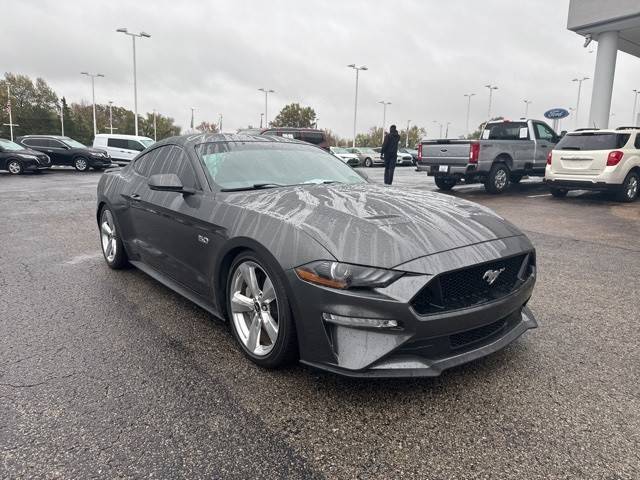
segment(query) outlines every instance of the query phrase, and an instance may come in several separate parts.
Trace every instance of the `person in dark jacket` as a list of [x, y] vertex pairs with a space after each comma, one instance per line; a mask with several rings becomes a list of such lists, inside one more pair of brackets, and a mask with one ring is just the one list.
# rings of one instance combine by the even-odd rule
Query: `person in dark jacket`
[[385, 166], [384, 181], [385, 185], [391, 185], [393, 180], [394, 172], [396, 166], [398, 147], [400, 136], [395, 125], [391, 125], [389, 133], [385, 136], [381, 150], [381, 157], [384, 161]]

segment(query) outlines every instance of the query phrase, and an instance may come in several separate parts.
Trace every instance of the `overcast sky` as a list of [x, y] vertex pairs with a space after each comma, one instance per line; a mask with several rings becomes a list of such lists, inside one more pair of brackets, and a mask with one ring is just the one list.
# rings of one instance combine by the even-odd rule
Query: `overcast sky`
[[[354, 62], [370, 68], [360, 75], [358, 131], [383, 123], [380, 100], [391, 101], [386, 120], [404, 127], [409, 119], [433, 133], [434, 121], [451, 122], [450, 137], [465, 133], [466, 100], [463, 93], [477, 93], [472, 101], [471, 124], [475, 126], [487, 116], [489, 82], [499, 87], [494, 96], [493, 114], [516, 118], [524, 115], [524, 98], [532, 101], [528, 115], [539, 118], [549, 107], [575, 107], [577, 92], [574, 76], [593, 76], [596, 42], [585, 50], [582, 37], [566, 30], [568, 0], [482, 0], [400, 0], [383, 2], [360, 0], [301, 1], [297, 0], [154, 1], [4, 0], [0, 68], [5, 71], [43, 77], [61, 95], [72, 101], [91, 100], [90, 82], [80, 71], [100, 72], [107, 76], [96, 81], [96, 103], [114, 102], [133, 109], [132, 39], [114, 31], [119, 27], [151, 33], [152, 39], [137, 39], [139, 113], [155, 110], [173, 117], [180, 126], [188, 126], [191, 105], [196, 107], [196, 121], [215, 121], [222, 112], [224, 131], [259, 124], [265, 101], [259, 86], [276, 90], [269, 100], [270, 120], [286, 103], [295, 102], [314, 107], [321, 128], [329, 128], [342, 136], [352, 136], [355, 72], [345, 66]], [[640, 88], [640, 59], [619, 52], [613, 99], [614, 126], [631, 122], [634, 88]], [[581, 118], [588, 116], [591, 88], [590, 80], [583, 87]], [[573, 121], [565, 120], [566, 127], [573, 127]]]

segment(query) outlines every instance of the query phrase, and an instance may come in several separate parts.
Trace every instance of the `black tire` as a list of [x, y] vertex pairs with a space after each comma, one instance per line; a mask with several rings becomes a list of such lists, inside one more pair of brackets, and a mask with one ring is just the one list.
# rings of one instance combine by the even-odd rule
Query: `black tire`
[[374, 167], [373, 166], [373, 162], [371, 158], [366, 158], [364, 162], [364, 166], [368, 168]]
[[[125, 268], [129, 266], [128, 258], [121, 239], [119, 235], [117, 224], [115, 222], [115, 217], [109, 208], [105, 206], [101, 211], [100, 216], [99, 231], [101, 248], [105, 261], [109, 267], [116, 270]], [[108, 253], [105, 243], [103, 228], [103, 224], [110, 215], [113, 234], [111, 239], [115, 244], [115, 254], [112, 258]]]
[[626, 203], [635, 201], [638, 198], [640, 189], [640, 175], [635, 171], [631, 171], [626, 177], [619, 191], [617, 192], [616, 199], [621, 202], [626, 202]]
[[73, 161], [73, 165], [76, 170], [81, 172], [85, 172], [89, 170], [89, 163], [87, 159], [83, 157], [76, 157]]
[[[298, 358], [298, 351], [296, 329], [287, 294], [284, 285], [283, 275], [278, 266], [271, 265], [271, 262], [266, 261], [252, 251], [248, 251], [241, 254], [234, 259], [229, 270], [225, 292], [226, 300], [227, 316], [233, 335], [244, 354], [254, 363], [264, 368], [274, 369], [288, 365]], [[246, 262], [251, 262], [258, 265], [271, 280], [276, 296], [276, 307], [278, 327], [278, 336], [268, 354], [258, 356], [249, 350], [242, 341], [233, 317], [231, 301], [232, 282], [237, 269]]]
[[568, 189], [554, 187], [550, 187], [550, 191], [552, 196], [558, 198], [562, 198], [566, 197], [568, 193]]
[[487, 192], [493, 194], [500, 194], [509, 188], [510, 169], [506, 164], [500, 163], [494, 163], [484, 184]]
[[456, 180], [447, 177], [438, 176], [434, 177], [436, 185], [437, 186], [439, 190], [446, 191], [450, 191], [456, 184]]
[[523, 177], [522, 175], [511, 175], [510, 180], [511, 183], [516, 184], [520, 183]]
[[20, 175], [24, 173], [24, 169], [22, 163], [18, 160], [12, 159], [7, 162], [7, 163], [6, 167], [9, 172], [14, 175]]

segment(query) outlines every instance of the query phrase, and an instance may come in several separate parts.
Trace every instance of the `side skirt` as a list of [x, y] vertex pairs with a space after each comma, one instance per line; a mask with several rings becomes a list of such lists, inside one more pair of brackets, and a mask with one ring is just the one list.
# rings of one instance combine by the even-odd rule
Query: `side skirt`
[[189, 300], [211, 314], [219, 320], [219, 321], [226, 322], [217, 311], [213, 303], [207, 301], [190, 289], [187, 288], [155, 269], [140, 261], [130, 261], [131, 264], [160, 283]]

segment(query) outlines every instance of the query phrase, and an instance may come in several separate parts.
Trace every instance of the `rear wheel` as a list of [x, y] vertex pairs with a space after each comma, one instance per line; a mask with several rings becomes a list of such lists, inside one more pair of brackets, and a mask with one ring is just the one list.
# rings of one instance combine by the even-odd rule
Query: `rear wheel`
[[568, 190], [563, 188], [551, 187], [550, 189], [551, 195], [557, 198], [563, 198], [567, 196], [568, 192]]
[[16, 160], [10, 160], [7, 165], [7, 169], [11, 174], [15, 175], [19, 175], [23, 173], [23, 167], [20, 161]]
[[620, 190], [617, 195], [617, 200], [623, 202], [632, 202], [638, 198], [640, 185], [640, 176], [637, 172], [633, 171], [626, 176], [624, 181]]
[[436, 176], [435, 179], [436, 186], [441, 190], [445, 191], [449, 191], [454, 187], [456, 183], [455, 179], [444, 177], [440, 177]]
[[488, 193], [497, 194], [503, 193], [507, 189], [509, 185], [510, 171], [509, 167], [501, 163], [497, 163], [493, 165], [485, 182], [485, 188]]
[[237, 257], [232, 264], [227, 283], [227, 309], [233, 334], [246, 356], [259, 365], [266, 368], [276, 368], [286, 364], [296, 358], [297, 350], [295, 327], [287, 295], [281, 279], [277, 272], [255, 254], [248, 252]]
[[373, 162], [371, 158], [366, 158], [364, 163], [365, 167], [369, 168], [373, 167]]
[[102, 211], [100, 217], [100, 235], [103, 254], [106, 262], [111, 269], [122, 269], [128, 265], [128, 259], [121, 240], [118, 234], [113, 214], [109, 208], [105, 207]]
[[76, 170], [82, 172], [86, 172], [89, 168], [89, 166], [87, 160], [83, 157], [76, 157], [73, 162], [73, 165]]

